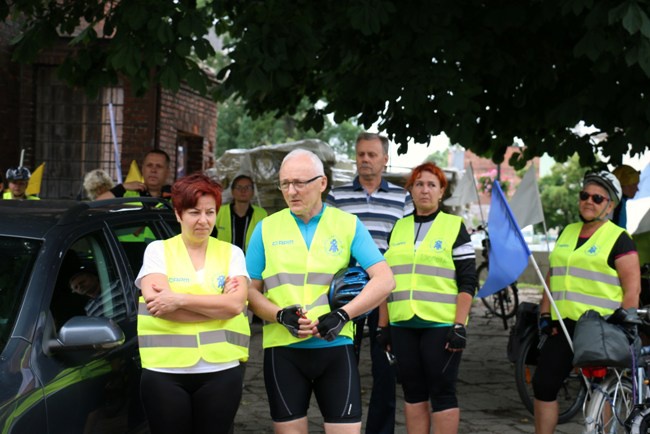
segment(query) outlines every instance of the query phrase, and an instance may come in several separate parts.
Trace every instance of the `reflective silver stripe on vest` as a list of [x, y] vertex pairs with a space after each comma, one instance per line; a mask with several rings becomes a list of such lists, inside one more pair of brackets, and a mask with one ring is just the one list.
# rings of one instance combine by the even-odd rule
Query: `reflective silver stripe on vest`
[[[567, 275], [571, 276], [590, 280], [616, 286], [621, 286], [620, 280], [618, 277], [595, 271], [592, 271], [576, 267], [569, 267]], [[560, 276], [565, 274], [565, 267], [555, 267], [551, 269], [551, 276]]]
[[308, 311], [309, 311], [317, 307], [319, 307], [329, 305], [329, 301], [328, 296], [327, 294], [323, 294], [311, 304], [304, 307]]
[[330, 273], [319, 273], [309, 272], [307, 275], [307, 283], [315, 285], [329, 285], [332, 280], [334, 275]]
[[455, 279], [456, 275], [455, 270], [447, 269], [446, 268], [430, 266], [430, 265], [417, 264], [415, 267], [415, 273], [418, 274], [425, 275], [433, 277], [442, 277], [450, 279]]
[[614, 310], [620, 307], [620, 303], [615, 301], [603, 298], [578, 293], [569, 291], [552, 291], [553, 299], [559, 301], [563, 300], [581, 303], [602, 308]]
[[151, 314], [148, 310], [146, 306], [146, 303], [139, 302], [138, 307], [138, 315], [147, 316], [151, 316]]
[[226, 342], [231, 344], [244, 347], [248, 347], [249, 343], [249, 337], [243, 334], [228, 330], [216, 330], [212, 331], [204, 332], [199, 333], [199, 339], [202, 345], [209, 344], [213, 344], [222, 343]]
[[163, 335], [142, 335], [138, 336], [139, 346], [144, 348], [165, 347], [190, 348], [194, 348], [198, 347], [198, 344], [196, 336], [184, 335], [171, 335], [165, 334]]
[[572, 276], [591, 280], [611, 285], [617, 286], [621, 286], [620, 281], [618, 277], [595, 271], [591, 271], [575, 267], [570, 267], [568, 274]]
[[274, 288], [285, 284], [289, 284], [297, 286], [303, 286], [304, 284], [305, 275], [300, 273], [279, 273], [268, 277], [264, 279], [264, 284], [266, 291], [268, 291]]
[[399, 265], [391, 266], [391, 270], [392, 270], [394, 275], [407, 274], [411, 274], [413, 269], [412, 264], [408, 264], [404, 265]]
[[391, 293], [388, 299], [389, 302], [411, 300], [416, 301], [437, 302], [451, 304], [455, 304], [456, 302], [457, 296], [452, 294], [446, 294], [434, 293], [426, 291], [420, 291], [416, 290], [414, 291], [400, 291]]

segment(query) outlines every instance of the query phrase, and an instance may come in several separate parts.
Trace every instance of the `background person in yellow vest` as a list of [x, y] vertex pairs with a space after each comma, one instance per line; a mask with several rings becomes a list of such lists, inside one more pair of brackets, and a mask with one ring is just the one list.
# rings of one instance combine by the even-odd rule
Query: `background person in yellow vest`
[[[640, 287], [640, 270], [637, 252], [629, 234], [622, 228], [609, 221], [608, 217], [621, 198], [621, 187], [615, 176], [607, 171], [587, 172], [583, 179], [583, 187], [579, 195], [580, 222], [567, 225], [559, 236], [550, 257], [550, 270], [546, 279], [556, 304], [571, 336], [574, 330], [576, 322], [585, 311], [592, 309], [604, 315], [610, 314], [619, 307], [628, 308], [638, 306]], [[536, 370], [533, 379], [535, 422], [536, 434], [548, 434], [554, 432], [558, 417], [557, 395], [564, 380], [572, 369], [573, 354], [560, 328], [549, 300], [544, 293], [540, 306], [540, 317], [539, 322], [540, 334], [545, 340], [541, 349]]]
[[141, 385], [142, 401], [152, 433], [228, 433], [241, 400], [242, 374], [239, 364], [247, 359], [250, 330], [244, 311], [247, 296], [248, 280], [243, 252], [237, 247], [210, 237], [221, 200], [221, 188], [203, 174], [193, 174], [177, 181], [172, 187], [172, 201], [177, 219], [181, 226], [181, 234], [168, 240], [155, 241], [147, 246], [142, 267], [135, 283], [142, 290], [138, 315], [138, 335], [143, 371]]
[[466, 345], [466, 324], [477, 284], [474, 249], [469, 235], [460, 217], [444, 213], [439, 207], [448, 183], [443, 171], [430, 161], [414, 168], [406, 184], [414, 203], [414, 213], [397, 221], [390, 236], [388, 249], [385, 256], [395, 275], [396, 287], [389, 298], [388, 307], [391, 340], [387, 342], [396, 356], [404, 393], [406, 426], [409, 433], [425, 433], [448, 434], [458, 432], [460, 414], [456, 392], [456, 385], [462, 352]]
[[254, 183], [251, 177], [247, 175], [238, 175], [233, 180], [231, 184], [232, 195], [233, 199], [231, 203], [220, 207], [216, 224], [218, 239], [235, 244], [245, 252], [251, 236], [255, 227], [263, 218], [267, 216], [267, 212], [262, 208], [251, 203], [254, 193]]
[[[367, 230], [354, 215], [324, 205], [321, 196], [327, 185], [322, 163], [313, 152], [297, 148], [286, 156], [279, 171], [279, 186], [288, 207], [264, 219], [254, 230], [247, 253], [247, 267], [252, 279], [249, 302], [255, 314], [266, 321], [263, 330], [264, 362], [264, 377], [275, 433], [308, 433], [307, 411], [312, 391], [316, 395], [327, 433], [359, 433], [361, 429], [361, 405], [359, 376], [352, 343], [352, 324], [349, 320], [372, 309], [388, 296], [394, 285], [392, 273]], [[330, 283], [335, 273], [349, 264], [352, 255], [368, 273], [371, 279], [361, 293], [343, 308], [331, 311], [327, 295]]]
[[165, 151], [158, 149], [153, 149], [146, 154], [142, 165], [143, 182], [137, 181], [133, 181], [117, 185], [110, 190], [98, 196], [96, 200], [108, 199], [118, 197], [156, 197], [169, 198], [171, 195], [171, 187], [167, 183], [170, 167], [170, 157]]
[[30, 170], [26, 167], [20, 166], [20, 167], [8, 169], [5, 176], [8, 184], [8, 187], [7, 191], [3, 192], [3, 199], [15, 199], [19, 200], [24, 199], [35, 200], [39, 200], [38, 196], [28, 195], [25, 193], [31, 174]]

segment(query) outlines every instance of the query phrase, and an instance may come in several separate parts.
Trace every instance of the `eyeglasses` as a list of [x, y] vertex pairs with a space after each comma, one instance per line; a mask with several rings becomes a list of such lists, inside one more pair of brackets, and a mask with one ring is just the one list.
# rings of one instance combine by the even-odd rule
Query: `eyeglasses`
[[592, 201], [596, 204], [600, 204], [605, 200], [609, 201], [610, 199], [602, 195], [598, 194], [590, 194], [585, 191], [581, 191], [579, 194], [580, 201], [584, 201], [588, 200], [591, 196]]
[[253, 186], [251, 185], [238, 185], [234, 187], [235, 190], [240, 191], [249, 191], [253, 190]]
[[288, 191], [292, 184], [296, 191], [302, 191], [307, 185], [320, 178], [325, 175], [318, 175], [306, 181], [283, 181], [278, 184], [278, 189], [282, 191]]

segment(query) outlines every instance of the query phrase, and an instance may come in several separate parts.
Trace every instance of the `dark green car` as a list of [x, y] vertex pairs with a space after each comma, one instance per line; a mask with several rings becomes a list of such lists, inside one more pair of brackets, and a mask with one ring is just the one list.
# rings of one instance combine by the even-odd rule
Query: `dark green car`
[[0, 433], [110, 433], [147, 432], [147, 427], [139, 399], [140, 367], [136, 331], [138, 291], [134, 284], [147, 244], [156, 239], [165, 239], [178, 233], [179, 228], [172, 210], [153, 199], [143, 199], [134, 205], [133, 199], [113, 199], [106, 201], [84, 203], [69, 201], [24, 201], [0, 200]]

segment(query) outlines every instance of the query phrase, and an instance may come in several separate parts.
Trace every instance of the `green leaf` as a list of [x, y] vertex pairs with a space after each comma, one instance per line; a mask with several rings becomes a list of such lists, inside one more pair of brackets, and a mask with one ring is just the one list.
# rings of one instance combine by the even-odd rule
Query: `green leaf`
[[632, 35], [636, 33], [641, 29], [643, 21], [642, 15], [645, 15], [642, 9], [638, 5], [637, 3], [629, 2], [626, 10], [622, 20], [622, 23], [625, 29]]

